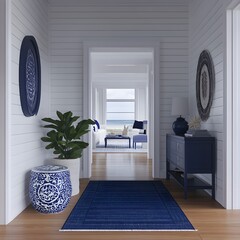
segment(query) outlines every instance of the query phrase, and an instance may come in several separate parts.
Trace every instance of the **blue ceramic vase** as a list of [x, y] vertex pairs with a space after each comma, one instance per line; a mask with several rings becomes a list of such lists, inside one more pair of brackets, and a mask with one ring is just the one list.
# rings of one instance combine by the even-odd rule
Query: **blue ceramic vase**
[[187, 122], [184, 118], [180, 117], [178, 118], [177, 118], [175, 122], [173, 122], [172, 128], [175, 134], [181, 136], [182, 136], [187, 132], [189, 127]]

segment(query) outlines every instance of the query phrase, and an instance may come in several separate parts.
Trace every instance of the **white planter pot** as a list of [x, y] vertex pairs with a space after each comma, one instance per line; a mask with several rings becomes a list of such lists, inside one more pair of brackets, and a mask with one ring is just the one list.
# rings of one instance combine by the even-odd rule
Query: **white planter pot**
[[80, 185], [79, 181], [80, 177], [80, 158], [76, 159], [52, 159], [50, 160], [51, 164], [56, 165], [60, 165], [68, 167], [68, 168], [70, 172], [70, 178], [72, 186], [72, 196], [76, 195], [79, 193]]

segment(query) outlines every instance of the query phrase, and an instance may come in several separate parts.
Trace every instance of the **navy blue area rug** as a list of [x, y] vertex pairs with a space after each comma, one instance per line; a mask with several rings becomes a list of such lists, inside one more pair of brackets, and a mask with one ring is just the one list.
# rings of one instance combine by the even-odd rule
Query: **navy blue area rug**
[[194, 228], [176, 202], [161, 181], [90, 181], [87, 187], [69, 216], [62, 228], [61, 231], [123, 231], [194, 231]]

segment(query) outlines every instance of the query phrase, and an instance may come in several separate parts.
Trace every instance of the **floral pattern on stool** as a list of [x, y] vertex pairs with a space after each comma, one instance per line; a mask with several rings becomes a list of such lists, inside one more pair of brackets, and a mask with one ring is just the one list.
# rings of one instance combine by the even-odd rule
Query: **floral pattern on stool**
[[33, 207], [38, 211], [42, 213], [57, 213], [61, 212], [65, 209], [69, 202], [71, 197], [72, 192], [72, 188], [70, 179], [70, 175], [69, 171], [67, 167], [63, 166], [45, 165], [47, 166], [40, 166], [35, 168], [31, 170], [31, 174], [29, 188], [29, 194]]

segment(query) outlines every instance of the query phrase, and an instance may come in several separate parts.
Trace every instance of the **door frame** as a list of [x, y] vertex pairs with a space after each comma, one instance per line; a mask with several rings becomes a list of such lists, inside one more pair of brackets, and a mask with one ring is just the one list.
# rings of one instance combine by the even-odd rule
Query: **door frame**
[[10, 133], [9, 124], [9, 102], [11, 97], [10, 92], [10, 85], [9, 87], [11, 76], [10, 64], [11, 56], [11, 1], [5, 0], [0, 1], [0, 33], [1, 31], [0, 40], [0, 102], [0, 163], [0, 207], [1, 205], [0, 214], [0, 225], [9, 223], [9, 205], [8, 203], [10, 198], [9, 195], [9, 181], [10, 177], [9, 158], [9, 137]]
[[[160, 178], [160, 158], [159, 160], [160, 153], [160, 149], [158, 145], [160, 141], [160, 122], [159, 124], [160, 115], [159, 92], [160, 92], [159, 69], [160, 62], [159, 57], [159, 48], [160, 42], [155, 40], [151, 38], [146, 38], [141, 41], [135, 38], [122, 38], [121, 40], [112, 38], [108, 39], [99, 38], [97, 39], [91, 39], [83, 43], [83, 102], [84, 100], [83, 118], [91, 118], [92, 109], [92, 86], [89, 65], [90, 67], [90, 58], [89, 56], [91, 49], [98, 48], [148, 48], [153, 50], [154, 60], [154, 69], [153, 78], [149, 80], [149, 102], [150, 100], [149, 109], [149, 156], [152, 160], [152, 178]], [[84, 151], [83, 156], [82, 166], [81, 166], [83, 178], [91, 178], [92, 151], [92, 134], [87, 134], [89, 135], [84, 136], [84, 140], [90, 143], [86, 151]]]
[[225, 207], [228, 209], [240, 209], [240, 176], [239, 172], [240, 168], [240, 151], [239, 147], [240, 143], [240, 124], [239, 126], [240, 118], [240, 96], [238, 96], [240, 91], [240, 70], [238, 66], [240, 65], [240, 34], [239, 30], [240, 26], [240, 0], [234, 0], [228, 7], [226, 13], [226, 48], [225, 64], [226, 68], [224, 92], [224, 123], [225, 129], [224, 138], [225, 142], [224, 147], [225, 147], [224, 152], [226, 161], [225, 180]]

